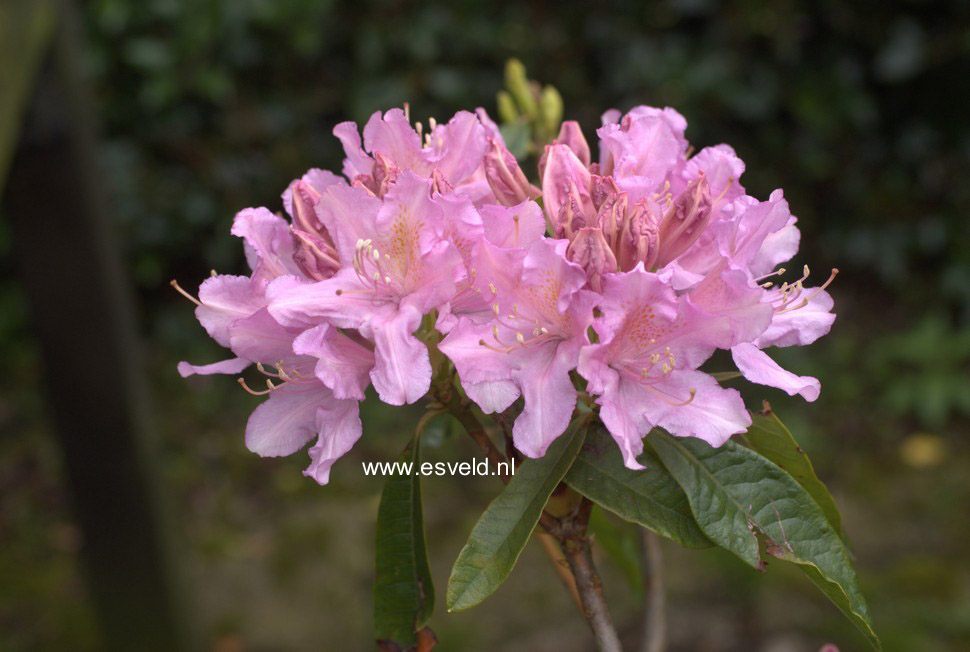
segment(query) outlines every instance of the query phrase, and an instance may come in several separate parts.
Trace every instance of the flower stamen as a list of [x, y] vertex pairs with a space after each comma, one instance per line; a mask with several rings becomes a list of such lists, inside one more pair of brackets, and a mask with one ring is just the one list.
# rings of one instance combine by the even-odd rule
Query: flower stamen
[[179, 293], [197, 306], [202, 306], [201, 302], [186, 291], [182, 288], [180, 286], [177, 281], [173, 279], [170, 281], [170, 285]]

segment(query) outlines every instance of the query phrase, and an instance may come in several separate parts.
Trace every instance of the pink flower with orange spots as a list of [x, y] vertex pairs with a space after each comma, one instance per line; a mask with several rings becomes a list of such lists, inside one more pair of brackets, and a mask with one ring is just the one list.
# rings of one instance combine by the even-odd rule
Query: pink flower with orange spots
[[582, 348], [578, 369], [587, 382], [587, 390], [596, 397], [601, 419], [619, 445], [628, 468], [643, 468], [635, 459], [643, 449], [642, 438], [653, 428], [659, 426], [676, 435], [698, 437], [718, 447], [732, 435], [746, 430], [751, 421], [738, 390], [721, 388], [712, 376], [694, 369], [715, 350], [722, 329], [712, 327], [714, 320], [691, 304], [687, 298], [676, 294], [657, 274], [645, 271], [641, 263], [631, 271], [609, 276], [604, 280], [603, 294], [598, 306], [601, 315], [593, 323], [599, 342]]
[[517, 449], [529, 457], [541, 457], [550, 443], [566, 429], [576, 403], [577, 393], [570, 377], [578, 362], [579, 350], [588, 342], [587, 333], [598, 296], [584, 289], [585, 275], [581, 267], [565, 259], [566, 242], [543, 238], [527, 248], [504, 249], [485, 242], [475, 261], [474, 287], [490, 309], [489, 318], [479, 322], [464, 316], [438, 347], [453, 361], [466, 393], [487, 413], [504, 411], [521, 395], [524, 399], [524, 409], [514, 423], [513, 438]]
[[355, 187], [333, 186], [322, 196], [317, 209], [329, 231], [334, 234], [342, 268], [332, 277], [312, 284], [293, 276], [282, 276], [268, 287], [269, 311], [273, 318], [285, 327], [303, 329], [327, 322], [339, 328], [355, 330], [375, 346], [375, 365], [369, 376], [382, 400], [393, 405], [412, 403], [423, 397], [430, 387], [432, 371], [426, 345], [414, 336], [424, 314], [449, 301], [456, 291], [456, 284], [466, 276], [460, 251], [444, 235], [444, 205], [431, 196], [431, 182], [405, 170], [381, 199]]

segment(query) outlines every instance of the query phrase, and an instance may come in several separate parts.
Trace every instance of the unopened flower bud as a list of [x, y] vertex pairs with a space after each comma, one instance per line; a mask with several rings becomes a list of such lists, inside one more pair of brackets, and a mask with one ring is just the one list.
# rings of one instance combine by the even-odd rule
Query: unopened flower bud
[[563, 144], [570, 148], [584, 166], [589, 167], [591, 160], [591, 155], [590, 148], [577, 121], [566, 121], [562, 123], [558, 136], [554, 142], [558, 144]]
[[599, 210], [606, 200], [612, 196], [614, 197], [619, 193], [619, 189], [613, 177], [609, 176], [601, 176], [591, 172], [591, 198], [596, 209]]
[[591, 181], [589, 172], [568, 146], [560, 144], [554, 144], [547, 147], [546, 160], [542, 178], [542, 190], [544, 206], [556, 237], [571, 237], [573, 231], [584, 226], [590, 225], [595, 218], [596, 211], [589, 193]]
[[507, 206], [514, 206], [528, 199], [538, 197], [538, 189], [533, 186], [524, 175], [513, 155], [496, 141], [492, 140], [484, 161], [485, 175], [489, 186], [500, 204]]
[[516, 122], [519, 117], [519, 113], [511, 94], [504, 90], [498, 92], [496, 98], [499, 118], [502, 122], [507, 123]]
[[538, 114], [538, 104], [526, 74], [525, 66], [518, 59], [511, 59], [506, 63], [505, 72], [505, 80], [506, 86], [522, 113], [534, 120]]
[[377, 188], [372, 175], [361, 174], [354, 177], [351, 183], [353, 187], [362, 189], [366, 191], [371, 195], [377, 197]]
[[661, 267], [675, 259], [687, 250], [697, 239], [708, 225], [713, 211], [713, 205], [708, 182], [702, 173], [695, 179], [689, 182], [685, 190], [677, 196], [661, 222], [659, 233], [661, 251], [657, 263]]
[[634, 206], [624, 221], [619, 238], [618, 248], [620, 268], [623, 272], [631, 269], [639, 262], [643, 262], [644, 268], [649, 271], [654, 268], [659, 254], [659, 220], [656, 213], [646, 199], [641, 199]]
[[432, 182], [431, 191], [432, 195], [437, 194], [445, 195], [453, 192], [453, 188], [449, 181], [445, 178], [438, 168], [434, 168], [432, 172]]
[[574, 186], [567, 195], [564, 202], [560, 208], [557, 218], [553, 223], [555, 235], [559, 238], [573, 239], [577, 231], [587, 225], [588, 212], [584, 210], [577, 191]]
[[[596, 221], [611, 247], [615, 249], [620, 238], [620, 234], [628, 208], [628, 198], [626, 192], [617, 192], [608, 195], [601, 201], [597, 215]], [[596, 187], [594, 180], [594, 198]]]
[[564, 110], [562, 97], [556, 88], [550, 85], [546, 85], [542, 90], [539, 103], [540, 114], [539, 116], [542, 129], [545, 133], [547, 138], [551, 138], [559, 127], [562, 119]]
[[311, 233], [319, 233], [322, 227], [316, 215], [314, 208], [320, 199], [320, 193], [309, 184], [299, 179], [291, 185], [292, 207], [292, 216], [295, 227], [303, 231]]
[[584, 227], [579, 230], [568, 247], [566, 253], [567, 259], [583, 267], [586, 272], [590, 287], [597, 292], [602, 291], [602, 277], [606, 274], [617, 272], [617, 262], [614, 254], [600, 229], [593, 227]]
[[340, 267], [338, 256], [333, 244], [318, 235], [293, 228], [292, 232], [296, 246], [293, 259], [302, 272], [309, 278], [316, 280], [323, 280], [331, 277]]
[[376, 196], [383, 198], [390, 186], [396, 179], [401, 170], [385, 156], [379, 152], [375, 156], [375, 162], [373, 171], [374, 189]]

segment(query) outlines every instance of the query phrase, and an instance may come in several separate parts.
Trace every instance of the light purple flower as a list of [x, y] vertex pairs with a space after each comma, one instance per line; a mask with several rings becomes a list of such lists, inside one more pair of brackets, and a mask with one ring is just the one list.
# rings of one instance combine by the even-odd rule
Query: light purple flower
[[602, 315], [592, 322], [600, 341], [582, 348], [578, 371], [588, 381], [587, 390], [597, 397], [601, 419], [617, 442], [629, 468], [642, 468], [635, 459], [642, 451], [642, 438], [654, 427], [662, 427], [673, 435], [698, 437], [717, 447], [733, 434], [745, 431], [751, 421], [737, 390], [721, 388], [712, 377], [694, 369], [716, 348], [721, 329], [710, 329], [710, 320], [677, 295], [657, 274], [647, 272], [639, 265], [629, 272], [609, 276], [603, 280], [603, 297], [598, 307]]
[[201, 285], [196, 315], [209, 334], [236, 357], [206, 365], [179, 364], [181, 374], [238, 373], [253, 362], [267, 378], [268, 400], [254, 412], [247, 427], [246, 444], [261, 455], [291, 454], [317, 435], [307, 474], [325, 484], [334, 461], [348, 451], [361, 434], [358, 404], [370, 383], [388, 404], [415, 403], [429, 391], [433, 370], [425, 339], [433, 327], [445, 336], [438, 346], [454, 365], [466, 395], [487, 413], [505, 410], [521, 397], [525, 406], [512, 428], [515, 447], [536, 458], [569, 426], [582, 378], [630, 468], [638, 468], [643, 436], [656, 427], [719, 445], [751, 424], [740, 395], [698, 369], [717, 350], [728, 350], [745, 379], [814, 401], [820, 393], [819, 381], [781, 368], [764, 349], [809, 344], [828, 332], [834, 319], [832, 298], [825, 290], [835, 274], [817, 288], [804, 287], [810, 275], [785, 283], [782, 265], [797, 253], [800, 234], [780, 189], [763, 202], [747, 195], [739, 180], [746, 166], [728, 145], [710, 146], [690, 156], [684, 117], [672, 109], [639, 106], [626, 113], [604, 112], [597, 163], [578, 124], [567, 121], [539, 159], [541, 198], [503, 142], [501, 133], [484, 111], [460, 112], [445, 124], [412, 124], [406, 108], [374, 113], [360, 132], [354, 123], [340, 123], [332, 131], [344, 146], [343, 177], [315, 168], [290, 184], [281, 198], [291, 223], [263, 208], [239, 212], [231, 232], [243, 239], [251, 276], [214, 276]]
[[430, 178], [436, 173], [444, 183], [476, 200], [484, 196], [493, 197], [484, 178], [483, 161], [488, 148], [489, 128], [495, 124], [484, 125], [478, 116], [466, 111], [459, 112], [444, 125], [431, 120], [426, 134], [419, 122], [413, 127], [406, 112], [400, 109], [392, 109], [384, 113], [375, 112], [364, 126], [362, 143], [356, 124], [352, 122], [339, 123], [332, 132], [342, 142], [346, 155], [343, 171], [348, 180], [368, 189], [378, 197], [383, 197], [390, 180], [403, 170], [421, 177]]
[[586, 331], [591, 321], [596, 295], [580, 288], [586, 283], [583, 269], [565, 259], [566, 242], [543, 239], [533, 243], [528, 249], [504, 249], [485, 242], [476, 257], [474, 285], [491, 308], [492, 318], [482, 323], [464, 316], [438, 347], [454, 362], [465, 391], [486, 413], [505, 410], [521, 395], [524, 399], [524, 408], [512, 428], [516, 448], [529, 457], [541, 457], [552, 441], [566, 430], [576, 403], [576, 392], [569, 374], [577, 366], [579, 350], [588, 342]]
[[413, 335], [425, 314], [448, 301], [466, 274], [459, 250], [445, 237], [442, 203], [430, 196], [431, 182], [405, 170], [381, 200], [361, 189], [332, 186], [322, 196], [317, 209], [329, 231], [334, 234], [342, 266], [333, 278], [310, 284], [292, 276], [280, 278], [269, 287], [270, 312], [280, 324], [304, 329], [325, 321], [341, 328], [354, 329], [375, 344], [376, 363], [369, 375], [382, 400], [393, 405], [416, 402], [430, 387], [431, 369], [427, 346]]
[[[316, 435], [317, 443], [310, 449], [311, 465], [304, 473], [323, 485], [329, 480], [329, 470], [334, 461], [351, 448], [361, 434], [358, 403], [366, 386], [359, 383], [375, 364], [372, 350], [324, 325], [301, 333], [301, 329], [282, 326], [267, 311], [266, 287], [278, 277], [299, 278], [303, 271], [298, 259], [301, 249], [300, 241], [294, 239], [286, 222], [265, 209], [246, 209], [237, 215], [231, 232], [244, 239], [247, 258], [253, 271], [251, 277], [215, 275], [201, 285], [196, 315], [212, 337], [238, 357], [207, 365], [178, 364], [182, 377], [198, 374], [238, 374], [253, 363], [267, 378], [267, 389], [251, 390], [240, 378], [240, 382], [250, 393], [269, 396], [252, 414], [246, 428], [246, 447], [262, 456], [292, 455]], [[302, 184], [310, 184], [305, 178], [294, 183], [292, 194], [285, 200], [294, 216], [309, 208]], [[338, 376], [328, 370], [340, 367]], [[317, 228], [320, 238], [327, 233]]]

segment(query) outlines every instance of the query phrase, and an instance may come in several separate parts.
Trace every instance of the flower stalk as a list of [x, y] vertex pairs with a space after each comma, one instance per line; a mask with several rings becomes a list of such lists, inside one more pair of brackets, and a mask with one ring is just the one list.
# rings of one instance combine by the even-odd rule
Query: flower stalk
[[605, 599], [601, 580], [595, 568], [592, 556], [591, 541], [587, 531], [592, 503], [589, 499], [584, 497], [574, 512], [568, 516], [558, 520], [556, 531], [552, 533], [559, 542], [574, 577], [581, 601], [584, 615], [593, 634], [600, 652], [622, 652], [622, 648]]

